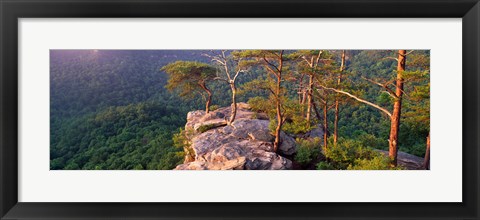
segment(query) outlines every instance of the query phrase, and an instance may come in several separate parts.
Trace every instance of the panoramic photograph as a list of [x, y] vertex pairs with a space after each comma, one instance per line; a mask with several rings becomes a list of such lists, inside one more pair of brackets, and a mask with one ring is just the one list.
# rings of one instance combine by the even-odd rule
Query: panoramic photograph
[[372, 50], [324, 49], [300, 50], [97, 50], [50, 50], [50, 170], [313, 170], [394, 170], [430, 170], [430, 51], [410, 49]]

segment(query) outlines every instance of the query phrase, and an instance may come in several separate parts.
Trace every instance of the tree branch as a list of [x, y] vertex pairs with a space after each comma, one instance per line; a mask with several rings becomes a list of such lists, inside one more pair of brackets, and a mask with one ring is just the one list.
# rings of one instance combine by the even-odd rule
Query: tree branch
[[240, 69], [239, 68], [233, 78], [232, 82], [236, 82], [235, 81], [238, 76], [240, 72], [241, 73], [245, 72], [245, 70]]
[[[281, 72], [279, 68], [267, 60], [265, 56], [263, 56], [263, 60], [270, 66], [274, 67], [275, 68], [277, 72], [274, 74], [277, 75], [276, 73], [280, 73]], [[276, 71], [271, 70], [274, 72]]]
[[398, 99], [398, 97], [394, 91], [387, 86], [392, 82], [388, 82], [384, 84], [383, 84], [367, 78], [362, 76], [360, 77], [362, 78], [381, 87], [385, 89], [388, 93], [390, 95], [395, 99]]
[[[408, 98], [409, 98], [409, 96], [404, 90], [400, 89], [401, 92]], [[395, 87], [396, 88], [398, 87], [392, 82], [394, 81], [388, 83], [392, 85]]]
[[371, 106], [387, 114], [391, 119], [392, 115], [388, 110], [366, 100], [362, 99], [347, 92], [340, 90], [339, 90], [332, 88], [326, 87], [322, 85], [318, 85], [321, 87], [328, 90], [332, 90], [332, 91], [346, 95], [358, 101]]
[[333, 104], [327, 108], [327, 111], [331, 109], [337, 105], [335, 103]]
[[214, 78], [213, 79], [213, 80], [217, 80], [224, 81], [228, 83], [230, 82], [226, 79], [220, 77], [216, 77]]
[[386, 57], [382, 59], [392, 59], [397, 61], [398, 63], [398, 58], [392, 57]]
[[304, 62], [308, 62], [307, 63], [311, 68], [312, 64], [312, 63], [308, 61], [308, 58], [307, 60], [305, 56], [302, 56], [302, 59], [306, 61]]
[[273, 70], [270, 66], [266, 65], [268, 66], [265, 66], [269, 72], [270, 72], [276, 77], [278, 77], [277, 72], [274, 71], [276, 70]]
[[258, 89], [269, 91], [271, 94], [275, 96], [275, 92], [271, 89], [273, 88], [267, 87], [259, 87]]
[[317, 67], [322, 53], [323, 53], [323, 50], [320, 50], [318, 55], [316, 61], [315, 67]]
[[219, 58], [220, 57], [210, 55], [208, 54], [202, 54], [202, 55], [207, 57], [211, 59], [211, 60], [216, 62], [222, 65], [222, 66], [227, 64]]

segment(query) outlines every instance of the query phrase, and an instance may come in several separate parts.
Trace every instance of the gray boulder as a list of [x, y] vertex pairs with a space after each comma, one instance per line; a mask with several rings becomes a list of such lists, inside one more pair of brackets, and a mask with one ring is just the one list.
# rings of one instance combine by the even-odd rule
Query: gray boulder
[[[397, 156], [397, 164], [401, 167], [403, 167], [409, 170], [421, 170], [425, 168], [423, 166], [424, 158], [420, 157], [410, 154], [404, 152], [398, 151]], [[388, 156], [389, 152], [384, 150], [376, 150], [378, 151], [383, 154], [383, 155]]]
[[296, 151], [296, 142], [294, 138], [288, 135], [282, 131], [280, 137], [281, 143], [279, 147], [279, 150], [282, 154], [287, 155], [293, 155]]
[[199, 122], [205, 122], [210, 120], [219, 119], [225, 119], [225, 114], [221, 112], [215, 111], [214, 111], [203, 115], [200, 119]]
[[271, 134], [268, 128], [269, 121], [264, 120], [252, 119], [240, 119], [236, 121], [232, 124], [233, 129], [232, 134], [232, 135], [239, 138], [245, 139], [249, 138], [249, 139], [261, 141], [270, 142], [274, 140], [274, 136]]
[[210, 120], [202, 122], [197, 123], [193, 125], [193, 127], [194, 131], [202, 133], [211, 129], [216, 128], [227, 125], [227, 121], [226, 121], [223, 119], [212, 119], [214, 120]]
[[[229, 170], [252, 169], [272, 170], [291, 169], [293, 165], [291, 161], [273, 152], [273, 143], [274, 137], [270, 132], [268, 128], [269, 121], [256, 119], [251, 116], [256, 113], [246, 110], [246, 106], [242, 106], [242, 108], [238, 108], [236, 119], [230, 126], [226, 126], [226, 122], [225, 117], [229, 117], [231, 107], [221, 108], [206, 114], [202, 111], [196, 111], [188, 113], [186, 127], [193, 129], [197, 132], [190, 137], [191, 148], [196, 156], [193, 160], [177, 166], [175, 170]], [[295, 140], [291, 137], [284, 134], [283, 143], [284, 146], [280, 148], [281, 154], [290, 155], [295, 151]]]
[[185, 126], [185, 129], [188, 130], [193, 130], [195, 124], [199, 123], [201, 118], [205, 115], [205, 111], [201, 110], [196, 110], [198, 111], [192, 111], [187, 114], [187, 122]]
[[240, 102], [236, 103], [237, 105], [237, 110], [239, 109], [250, 110], [251, 108], [249, 104], [244, 102]]
[[304, 137], [307, 138], [319, 138], [323, 139], [324, 133], [324, 129], [323, 125], [320, 125], [319, 123], [319, 125], [305, 134]]

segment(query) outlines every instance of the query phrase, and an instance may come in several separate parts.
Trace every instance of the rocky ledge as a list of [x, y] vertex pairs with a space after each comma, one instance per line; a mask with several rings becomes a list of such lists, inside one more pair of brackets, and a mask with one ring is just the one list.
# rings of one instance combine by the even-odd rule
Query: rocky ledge
[[[277, 170], [292, 169], [292, 162], [290, 159], [296, 152], [296, 143], [294, 138], [287, 134], [282, 132], [281, 136], [282, 140], [278, 153], [273, 152], [273, 144], [274, 138], [269, 129], [269, 120], [266, 114], [251, 111], [249, 105], [245, 103], [237, 103], [237, 110], [236, 119], [231, 125], [227, 126], [227, 120], [230, 116], [231, 108], [229, 107], [220, 108], [207, 114], [202, 110], [193, 111], [188, 113], [185, 128], [188, 142], [190, 154], [185, 157], [184, 163], [177, 166], [175, 170]], [[407, 169], [412, 170], [422, 169], [423, 158], [402, 152], [398, 152], [398, 161], [399, 165]], [[307, 133], [302, 135], [297, 135], [297, 138], [307, 139], [316, 137], [323, 138], [323, 128], [320, 126]], [[377, 150], [384, 154], [388, 155], [387, 151]]]
[[269, 123], [268, 117], [261, 113], [256, 113], [249, 110], [251, 108], [245, 103], [237, 103], [237, 110], [236, 119], [231, 125], [227, 126], [227, 120], [230, 114], [231, 108], [227, 107], [212, 111], [207, 114], [201, 110], [189, 112], [187, 116], [187, 123], [185, 127], [190, 141], [191, 150], [194, 154], [192, 159], [186, 158], [184, 164], [179, 165], [174, 169], [179, 170], [279, 170], [292, 168], [292, 162], [284, 156], [292, 156], [296, 150], [296, 146], [294, 138], [286, 134], [282, 134], [282, 144], [277, 155], [273, 150], [273, 145], [274, 137], [270, 132], [268, 127]]
[[[397, 155], [397, 162], [399, 166], [403, 167], [408, 170], [423, 170], [424, 168], [423, 166], [424, 158], [419, 157], [414, 155], [399, 151]], [[388, 156], [389, 151], [379, 150], [378, 151], [386, 156]]]

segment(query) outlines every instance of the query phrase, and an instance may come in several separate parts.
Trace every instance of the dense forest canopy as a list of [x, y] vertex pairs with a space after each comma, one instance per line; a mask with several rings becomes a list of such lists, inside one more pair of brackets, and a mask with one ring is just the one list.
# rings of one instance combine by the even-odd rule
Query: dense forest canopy
[[[369, 159], [361, 158], [342, 160], [337, 158], [347, 155], [351, 146], [360, 146], [370, 149], [391, 150], [392, 119], [400, 103], [401, 109], [395, 146], [400, 151], [421, 157], [425, 157], [429, 131], [429, 77], [430, 55], [428, 50], [406, 50], [403, 55], [397, 50], [241, 50], [235, 51], [177, 50], [50, 50], [50, 128], [51, 134], [50, 169], [109, 169], [113, 170], [134, 169], [171, 169], [183, 162], [185, 155], [180, 139], [188, 111], [202, 109], [207, 110], [225, 106], [235, 106], [239, 102], [248, 102], [255, 111], [266, 113], [270, 119], [272, 134], [279, 137], [281, 131], [293, 135], [301, 135], [319, 126], [326, 130], [323, 141], [309, 142], [298, 140], [299, 150], [295, 158], [302, 164], [316, 163], [312, 166], [318, 169], [345, 169], [353, 165], [373, 166], [378, 158]], [[319, 162], [311, 158], [322, 153], [307, 150], [317, 145], [323, 147], [322, 151], [327, 160]], [[227, 119], [231, 124], [235, 119], [235, 111], [232, 107], [232, 116]], [[364, 155], [354, 151], [356, 157]], [[274, 144], [281, 144], [279, 138]]]

